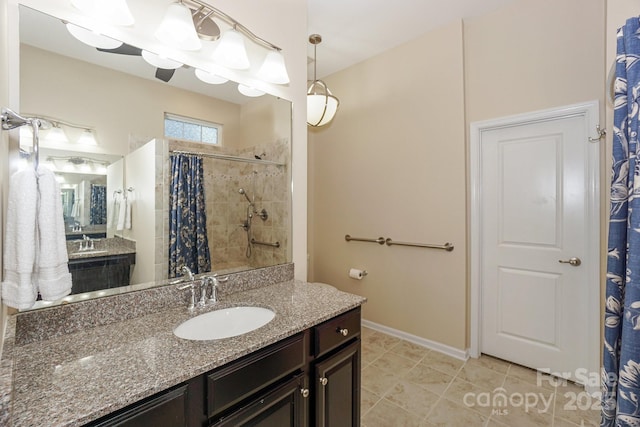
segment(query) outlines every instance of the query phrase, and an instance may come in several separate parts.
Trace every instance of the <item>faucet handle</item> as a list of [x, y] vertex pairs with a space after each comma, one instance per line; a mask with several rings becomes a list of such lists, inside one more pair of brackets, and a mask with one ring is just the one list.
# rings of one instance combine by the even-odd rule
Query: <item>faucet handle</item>
[[191, 281], [183, 284], [179, 284], [175, 287], [179, 290], [184, 290], [189, 289], [190, 293], [190, 302], [188, 306], [188, 310], [193, 310], [195, 307], [195, 282]]

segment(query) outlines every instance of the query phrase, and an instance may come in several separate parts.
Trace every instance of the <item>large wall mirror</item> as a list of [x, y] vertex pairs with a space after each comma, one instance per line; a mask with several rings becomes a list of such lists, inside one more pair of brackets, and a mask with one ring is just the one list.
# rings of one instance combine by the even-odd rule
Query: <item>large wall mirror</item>
[[[196, 78], [193, 67], [183, 66], [170, 75], [160, 75], [138, 54], [99, 51], [74, 39], [60, 19], [20, 5], [20, 109], [23, 114], [46, 118], [53, 125], [41, 135], [40, 163], [54, 169], [60, 183], [73, 285], [71, 301], [147, 287], [179, 275], [179, 267], [188, 260], [180, 257], [172, 228], [176, 213], [193, 202], [185, 197], [178, 171], [202, 172], [200, 194], [204, 194], [204, 207], [198, 206], [207, 218], [198, 225], [206, 238], [210, 268], [199, 262], [196, 272], [233, 272], [291, 262], [291, 102], [267, 94], [257, 97], [248, 97], [239, 93], [235, 83], [208, 84]], [[31, 135], [23, 133], [20, 144], [28, 152], [31, 148]], [[33, 161], [25, 158], [23, 168]]]

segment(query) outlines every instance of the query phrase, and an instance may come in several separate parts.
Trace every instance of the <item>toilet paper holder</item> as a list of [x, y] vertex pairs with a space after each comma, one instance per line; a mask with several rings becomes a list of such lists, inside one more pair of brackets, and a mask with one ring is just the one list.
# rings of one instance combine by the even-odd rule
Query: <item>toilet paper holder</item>
[[354, 268], [349, 269], [349, 277], [357, 280], [361, 280], [363, 278], [368, 275], [368, 274], [367, 270], [362, 270]]

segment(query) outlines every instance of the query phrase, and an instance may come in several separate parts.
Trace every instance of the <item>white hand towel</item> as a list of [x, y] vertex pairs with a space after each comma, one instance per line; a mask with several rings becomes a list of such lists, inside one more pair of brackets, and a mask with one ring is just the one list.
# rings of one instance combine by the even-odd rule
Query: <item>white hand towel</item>
[[118, 217], [116, 229], [117, 230], [119, 231], [124, 229], [125, 224], [126, 204], [127, 206], [126, 199], [120, 201], [118, 212]]
[[72, 287], [72, 278], [68, 268], [68, 258], [62, 205], [59, 186], [52, 171], [44, 167], [38, 167], [38, 177], [39, 204], [37, 216], [39, 240], [38, 249], [36, 253], [36, 266], [35, 283], [43, 300], [54, 301], [70, 294]]
[[11, 177], [9, 190], [4, 248], [4, 275], [5, 279], [2, 283], [2, 299], [6, 305], [19, 309], [26, 309], [32, 307], [37, 297], [37, 291], [32, 279], [36, 249], [36, 217], [38, 194], [36, 174], [31, 168], [16, 173]]

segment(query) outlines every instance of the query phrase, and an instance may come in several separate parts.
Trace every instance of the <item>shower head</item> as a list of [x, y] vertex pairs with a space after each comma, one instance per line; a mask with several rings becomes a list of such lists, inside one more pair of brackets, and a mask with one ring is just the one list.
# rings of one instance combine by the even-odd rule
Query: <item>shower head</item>
[[253, 203], [251, 199], [248, 196], [246, 192], [243, 188], [240, 188], [239, 191], [240, 194], [244, 195], [247, 200], [249, 203]]

